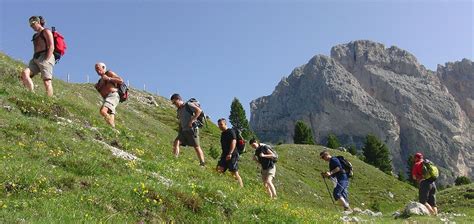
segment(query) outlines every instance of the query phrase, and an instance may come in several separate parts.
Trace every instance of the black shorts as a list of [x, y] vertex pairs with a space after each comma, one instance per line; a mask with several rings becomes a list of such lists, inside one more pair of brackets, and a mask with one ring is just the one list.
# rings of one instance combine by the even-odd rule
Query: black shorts
[[424, 180], [420, 182], [419, 191], [419, 202], [423, 204], [427, 203], [434, 207], [437, 207], [436, 202], [436, 196], [435, 196], [437, 189], [434, 181], [432, 180]]
[[231, 158], [230, 160], [226, 160], [226, 156], [221, 156], [220, 160], [218, 162], [217, 166], [223, 168], [223, 172], [226, 172], [224, 171], [228, 170], [231, 172], [237, 172], [238, 170], [238, 154], [234, 153]]

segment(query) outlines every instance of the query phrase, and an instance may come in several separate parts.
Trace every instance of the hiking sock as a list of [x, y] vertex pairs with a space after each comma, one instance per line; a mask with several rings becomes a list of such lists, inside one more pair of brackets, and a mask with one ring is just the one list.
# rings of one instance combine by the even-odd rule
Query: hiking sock
[[342, 196], [339, 200], [340, 204], [342, 204], [342, 205], [346, 211], [346, 208], [350, 209], [349, 202], [348, 204], [347, 200], [345, 200]]

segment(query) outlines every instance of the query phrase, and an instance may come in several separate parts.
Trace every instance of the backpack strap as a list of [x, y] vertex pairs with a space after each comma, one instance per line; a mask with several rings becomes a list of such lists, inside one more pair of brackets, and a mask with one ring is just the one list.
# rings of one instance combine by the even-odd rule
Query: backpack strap
[[236, 137], [236, 140], [239, 136], [239, 130], [237, 128], [233, 127], [231, 128]]
[[[106, 70], [104, 73], [104, 75], [106, 75], [110, 73], [110, 70]], [[108, 77], [110, 77], [109, 75]]]
[[[119, 88], [120, 86], [118, 83], [114, 82], [113, 82], [110, 80], [105, 80], [103, 81], [109, 82], [113, 84], [114, 84], [115, 88]], [[110, 73], [111, 70], [108, 70], [103, 74], [108, 75], [106, 74]], [[110, 78], [114, 78], [116, 77], [112, 77], [108, 76]]]
[[260, 147], [262, 147], [262, 149], [269, 150], [271, 150], [271, 147], [270, 146], [266, 144], [260, 143]]
[[[108, 74], [110, 70], [108, 70], [104, 72], [104, 75], [107, 75]], [[109, 82], [109, 81], [104, 79], [105, 82]], [[110, 78], [110, 77], [109, 76], [109, 78]]]
[[336, 157], [338, 160], [341, 166], [341, 167], [340, 171], [337, 172], [346, 173], [345, 166], [346, 165], [344, 160], [346, 159], [344, 157], [339, 155], [340, 156], [336, 156]]
[[189, 104], [190, 102], [189, 101], [185, 103], [185, 105], [186, 111], [192, 115], [194, 115], [194, 112], [192, 110], [190, 105]]

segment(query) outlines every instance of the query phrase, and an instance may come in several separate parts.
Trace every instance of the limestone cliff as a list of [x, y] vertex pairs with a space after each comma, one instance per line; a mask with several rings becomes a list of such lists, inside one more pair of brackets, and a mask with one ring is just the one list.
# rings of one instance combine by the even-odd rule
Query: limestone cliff
[[450, 63], [439, 67], [437, 72], [430, 71], [420, 64], [412, 54], [396, 47], [385, 48], [382, 44], [369, 41], [356, 41], [336, 46], [331, 49], [331, 57], [316, 55], [306, 64], [295, 69], [288, 78], [283, 78], [271, 95], [259, 98], [251, 102], [251, 115], [250, 124], [252, 128], [264, 141], [281, 142], [292, 142], [294, 123], [301, 119], [311, 126], [316, 141], [324, 142], [330, 133], [335, 133], [343, 143], [361, 145], [366, 135], [371, 133], [376, 135], [390, 147], [393, 160], [393, 164], [396, 169], [405, 169], [407, 156], [418, 151], [424, 152], [426, 156], [444, 168], [442, 179], [463, 175], [472, 175], [473, 161], [471, 154], [473, 147], [470, 117], [472, 120], [474, 94], [473, 89], [474, 70], [473, 63], [466, 59], [458, 63]]

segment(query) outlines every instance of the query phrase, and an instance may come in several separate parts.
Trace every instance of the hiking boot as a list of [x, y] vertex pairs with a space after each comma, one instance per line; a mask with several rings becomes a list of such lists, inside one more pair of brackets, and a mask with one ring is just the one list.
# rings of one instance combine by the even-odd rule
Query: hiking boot
[[205, 162], [200, 162], [200, 166], [203, 167], [205, 167], [206, 163], [205, 165]]
[[344, 212], [348, 212], [351, 213], [354, 211], [349, 207], [344, 207]]

